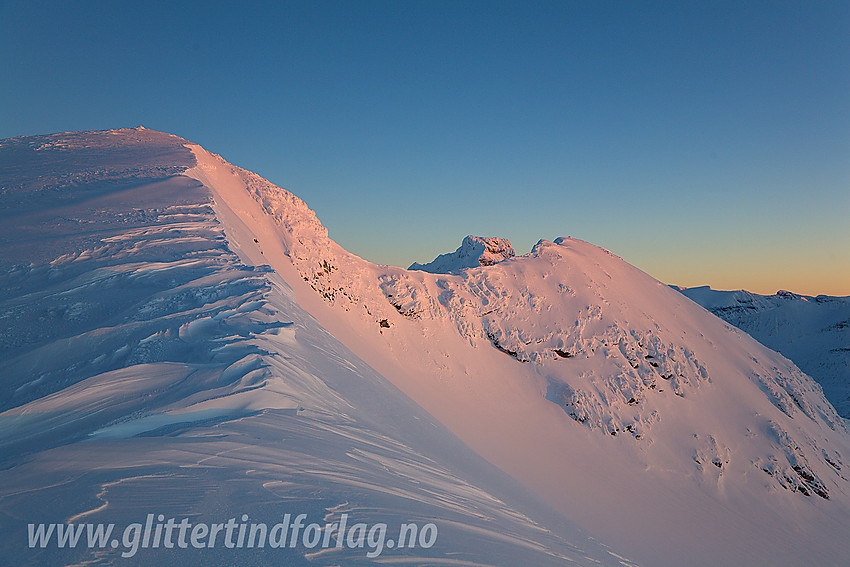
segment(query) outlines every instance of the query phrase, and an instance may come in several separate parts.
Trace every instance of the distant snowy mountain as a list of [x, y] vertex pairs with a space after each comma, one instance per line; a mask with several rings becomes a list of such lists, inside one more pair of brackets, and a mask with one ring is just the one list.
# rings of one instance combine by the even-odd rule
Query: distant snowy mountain
[[432, 546], [399, 549], [386, 545], [377, 561], [430, 565], [843, 565], [850, 552], [845, 532], [850, 518], [850, 435], [819, 386], [789, 361], [611, 253], [577, 239], [541, 240], [528, 255], [516, 257], [506, 240], [468, 237], [457, 251], [413, 271], [371, 264], [335, 244], [309, 207], [293, 194], [180, 138], [144, 129], [24, 137], [0, 142], [0, 357], [4, 370], [0, 396], [0, 554], [29, 564], [118, 563], [349, 565], [373, 563], [366, 547], [227, 549], [139, 549], [132, 559], [121, 558], [122, 544], [97, 550], [27, 547], [27, 522], [143, 522], [147, 513], [221, 523], [234, 516], [273, 522], [289, 511], [339, 525], [343, 515], [365, 524], [434, 523], [440, 534]]
[[827, 398], [844, 418], [850, 418], [850, 297], [804, 296], [782, 290], [771, 296], [759, 295], [744, 291], [717, 291], [704, 286], [692, 288], [677, 288], [686, 296], [733, 325], [743, 330], [770, 348], [779, 352], [790, 359], [805, 372], [820, 383]]
[[431, 262], [426, 264], [413, 263], [408, 269], [413, 270], [419, 270], [434, 273], [454, 273], [467, 268], [492, 265], [498, 262], [514, 257], [515, 253], [508, 239], [490, 237], [470, 236], [465, 237], [460, 247], [454, 252], [441, 255]]

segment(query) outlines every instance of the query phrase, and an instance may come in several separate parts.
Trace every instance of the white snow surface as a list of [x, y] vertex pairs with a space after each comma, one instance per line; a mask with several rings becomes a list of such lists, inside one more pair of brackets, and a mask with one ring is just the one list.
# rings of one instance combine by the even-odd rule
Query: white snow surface
[[707, 286], [691, 288], [675, 288], [716, 315], [746, 332], [768, 347], [781, 353], [821, 384], [827, 398], [844, 418], [850, 418], [850, 297], [818, 296], [801, 295], [786, 291], [780, 291], [771, 296], [755, 294], [744, 290], [732, 291], [714, 290]]
[[[370, 264], [336, 244], [306, 204], [287, 191], [180, 138], [147, 130], [117, 130], [13, 139], [0, 142], [0, 262], [3, 380], [0, 422], [0, 554], [26, 564], [134, 564], [111, 551], [26, 550], [21, 526], [30, 521], [140, 521], [149, 510], [221, 521], [241, 513], [271, 521], [290, 510], [333, 519], [344, 511], [371, 522], [433, 521], [441, 528], [438, 545], [408, 554], [385, 552], [380, 560], [421, 565], [844, 565], [850, 553], [846, 530], [850, 516], [850, 435], [818, 384], [783, 357], [614, 255], [578, 239], [541, 240], [528, 255], [461, 266], [453, 262], [433, 273]], [[142, 563], [336, 565], [369, 564], [363, 553], [346, 550], [310, 554], [298, 548], [273, 555], [153, 552], [136, 557]]]
[[[376, 561], [449, 565], [621, 565], [620, 557], [464, 445], [451, 432], [338, 341], [299, 304], [290, 283], [304, 286], [284, 251], [331, 245], [323, 228], [300, 200], [280, 190], [273, 203], [287, 208], [276, 221], [254, 199], [263, 180], [171, 135], [127, 129], [23, 138], [0, 141], [0, 321], [0, 356], [4, 369], [0, 403], [0, 557], [20, 564], [43, 565], [258, 565], [362, 565], [375, 563], [363, 549], [142, 549], [130, 560], [119, 556], [123, 549], [28, 549], [26, 537], [28, 522], [106, 522], [122, 527], [144, 521], [148, 512], [214, 524], [247, 513], [251, 520], [272, 525], [288, 514], [306, 513], [313, 522], [335, 522], [348, 513], [349, 522], [386, 523], [390, 531], [408, 522], [433, 522], [441, 529], [435, 547], [385, 551]], [[296, 237], [280, 228], [286, 223], [299, 226]]]

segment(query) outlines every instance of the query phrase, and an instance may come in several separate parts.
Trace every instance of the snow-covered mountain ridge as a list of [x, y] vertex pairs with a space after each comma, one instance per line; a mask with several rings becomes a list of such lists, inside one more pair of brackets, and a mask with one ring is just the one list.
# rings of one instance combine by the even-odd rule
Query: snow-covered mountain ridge
[[[619, 280], [631, 284], [645, 276], [609, 252], [574, 239], [559, 238], [554, 242], [540, 241], [528, 255], [495, 267], [489, 259], [491, 249], [510, 250], [502, 262], [514, 256], [507, 240], [466, 237], [456, 253], [444, 255], [430, 265], [433, 270], [440, 259], [461, 258], [474, 266], [494, 267], [470, 272], [456, 262], [442, 262], [446, 273], [433, 281], [433, 289], [409, 271], [371, 265], [348, 253], [327, 237], [327, 232], [300, 199], [241, 169], [249, 189], [287, 232], [287, 251], [304, 278], [331, 303], [342, 303], [346, 310], [359, 303], [381, 329], [394, 319], [365, 273], [376, 271], [384, 297], [404, 318], [451, 318], [466, 339], [486, 337], [493, 346], [520, 361], [538, 363], [582, 356], [588, 359], [599, 346], [606, 359], [621, 359], [600, 374], [618, 377], [615, 387], [598, 398], [598, 392], [574, 391], [557, 379], [553, 385], [554, 395], [575, 410], [570, 410], [580, 422], [587, 421], [591, 405], [601, 412], [611, 412], [610, 402], [625, 401], [633, 406], [651, 390], [665, 391], [660, 380], [668, 382], [670, 390], [679, 397], [709, 378], [707, 371], [687, 346], [666, 344], [658, 336], [660, 318], [644, 311], [636, 317], [610, 322], [602, 314], [611, 301], [600, 293], [613, 277], [604, 269], [610, 264], [619, 264]], [[805, 395], [806, 388], [818, 394], [818, 387], [803, 378], [793, 365], [774, 383], [764, 378], [772, 369], [752, 373], [760, 387], [768, 389], [777, 406], [790, 416], [800, 407], [812, 420], [817, 418]], [[611, 415], [596, 415], [592, 423], [599, 428], [607, 421], [611, 434], [626, 430], [639, 437], [637, 423], [625, 423]], [[820, 399], [815, 403], [820, 417], [832, 428], [844, 426], [829, 404]], [[657, 281], [648, 282], [653, 290], [643, 296], [658, 292], [667, 296], [656, 308], [678, 298]], [[616, 288], [618, 308], [626, 308], [625, 292]], [[572, 288], [564, 283], [572, 277], [590, 280]], [[540, 273], [534, 284], [547, 284], [544, 289], [534, 289], [527, 275]], [[638, 421], [652, 421], [657, 414], [651, 412]], [[634, 329], [639, 319], [644, 321], [645, 330]], [[620, 352], [616, 356], [609, 350], [613, 347]], [[536, 260], [536, 266], [521, 266]], [[450, 272], [462, 272], [458, 279]], [[595, 398], [589, 405], [587, 396]]]
[[[850, 551], [841, 533], [850, 516], [850, 492], [845, 470], [850, 447], [847, 432], [818, 385], [785, 359], [602, 248], [574, 239], [543, 240], [527, 255], [437, 274], [371, 264], [336, 245], [308, 206], [289, 192], [186, 141], [160, 133], [123, 131], [75, 134], [83, 148], [109, 162], [104, 140], [118, 137], [137, 147], [137, 162], [157, 154], [174, 169], [144, 180], [124, 172], [125, 190], [70, 210], [44, 212], [30, 242], [44, 259], [27, 268], [7, 268], [2, 305], [11, 338], [4, 359], [14, 371], [3, 386], [9, 442], [6, 502], [54, 482], [70, 464], [45, 473], [60, 456], [82, 471], [97, 462], [108, 493], [141, 481], [127, 470], [145, 458], [161, 474], [212, 463], [222, 471], [213, 483], [219, 491], [246, 476], [263, 480], [242, 499], [224, 499], [228, 506], [255, 506], [289, 497], [305, 506], [315, 494], [324, 513], [361, 509], [369, 517], [429, 517], [444, 521], [445, 546], [415, 560], [486, 564], [618, 563], [624, 554], [651, 565], [840, 564]], [[34, 225], [20, 210], [22, 198], [1, 243], [27, 260], [20, 228]], [[49, 414], [67, 433], [26, 420], [36, 411]], [[136, 451], [152, 438], [167, 447], [155, 457]], [[46, 169], [73, 170], [73, 152], [67, 162], [44, 160]], [[5, 144], [45, 145], [43, 136], [0, 144], [0, 164]], [[44, 334], [50, 307], [64, 326]], [[79, 187], [58, 183], [58, 195], [81, 196]], [[617, 556], [585, 537], [588, 532], [617, 549]], [[86, 514], [122, 514], [120, 505], [111, 505]], [[203, 505], [187, 497], [185, 506], [203, 512]], [[100, 217], [108, 224], [82, 231]], [[26, 151], [14, 157], [24, 171]], [[497, 532], [511, 535], [496, 546]], [[340, 439], [355, 439], [353, 451]]]
[[[496, 348], [522, 362], [532, 362], [549, 380], [551, 399], [564, 406], [572, 418], [614, 435], [625, 431], [640, 439], [648, 426], [660, 416], [649, 396], [670, 392], [681, 398], [712, 381], [708, 369], [687, 343], [706, 342], [705, 335], [715, 329], [683, 328], [681, 337], [672, 338], [664, 322], [674, 320], [685, 306], [676, 305], [677, 297], [611, 253], [575, 239], [558, 238], [554, 242], [540, 241], [528, 255], [517, 259], [515, 265], [508, 264], [466, 273], [459, 279], [438, 279], [430, 293], [422, 291], [423, 285], [405, 274], [383, 277], [381, 286], [391, 303], [406, 317], [452, 317], [462, 335], [470, 339], [488, 338]], [[776, 406], [791, 417], [799, 409], [812, 419], [823, 420], [831, 428], [843, 427], [833, 409], [821, 399], [819, 390], [792, 365], [781, 370], [760, 364], [752, 372], [751, 377], [770, 394]], [[647, 288], [625, 291], [615, 284], [624, 281]], [[416, 299], [437, 296], [439, 308]], [[659, 295], [656, 304], [649, 304], [647, 299]], [[583, 375], [584, 381], [576, 381], [575, 374]], [[630, 295], [644, 300], [627, 301]]]
[[[539, 479], [539, 467], [569, 467], [568, 463], [551, 456], [552, 446], [564, 445], [571, 429], [547, 412], [532, 426], [529, 414], [517, 411], [495, 413], [481, 407], [480, 396], [471, 393], [490, 389], [498, 400], [523, 398], [540, 412], [548, 404], [579, 425], [597, 434], [631, 439], [635, 447], [619, 450], [644, 467], [658, 467], [687, 476], [697, 473], [711, 491], [738, 482], [762, 484], [756, 473], [772, 487], [828, 499], [835, 490], [846, 495], [841, 449], [831, 448], [823, 431], [834, 431], [841, 444], [846, 442], [845, 428], [817, 385], [789, 362], [735, 329], [710, 317], [676, 292], [605, 251], [573, 239], [540, 243], [531, 254], [452, 274], [435, 274], [374, 265], [353, 255], [314, 230], [312, 218], [303, 228], [286, 210], [289, 193], [268, 183], [255, 185], [255, 197], [281, 225], [285, 248], [301, 278], [329, 304], [331, 316], [347, 322], [334, 333], [362, 356], [486, 458], [559, 503], [560, 510], [577, 505], [570, 495], [556, 494], [557, 483]], [[564, 431], [544, 447], [524, 430]], [[501, 430], [518, 440], [513, 444], [493, 444], [489, 436]], [[606, 525], [602, 519], [584, 524], [594, 530]], [[626, 467], [618, 456], [606, 466]], [[504, 382], [494, 383], [487, 376], [499, 376]], [[375, 352], [372, 339], [385, 346]], [[684, 434], [682, 420], [693, 430]], [[526, 399], [536, 390], [538, 399]]]
[[[288, 513], [308, 515], [313, 522], [382, 522], [394, 527], [407, 522], [436, 522], [442, 531], [435, 547], [383, 552], [416, 563], [507, 565], [621, 564], [617, 557], [460, 443], [450, 432], [337, 341], [297, 303], [286, 272], [243, 261], [262, 256], [256, 236], [275, 260], [289, 260], [273, 241], [280, 227], [264, 216], [248, 230], [238, 216], [262, 210], [241, 181], [230, 204], [184, 172], [191, 172], [222, 191], [236, 171], [255, 183], [258, 179], [204, 153], [201, 166], [181, 138], [148, 130], [128, 129], [23, 138], [0, 141], [0, 266], [0, 358], [3, 364], [0, 410], [0, 557], [27, 565], [110, 564], [255, 565], [373, 565], [364, 547], [191, 550], [148, 548], [125, 560], [122, 548], [29, 548], [26, 537], [28, 522], [102, 522], [127, 527], [153, 513], [211, 523], [244, 516], [271, 525]], [[312, 213], [294, 199], [287, 207], [304, 235]]]
[[827, 397], [843, 417], [850, 418], [850, 297], [808, 296], [781, 291], [772, 296], [760, 295], [745, 291], [719, 291], [704, 286], [692, 288], [674, 288], [731, 324], [743, 330], [770, 348], [780, 352], [821, 384]]

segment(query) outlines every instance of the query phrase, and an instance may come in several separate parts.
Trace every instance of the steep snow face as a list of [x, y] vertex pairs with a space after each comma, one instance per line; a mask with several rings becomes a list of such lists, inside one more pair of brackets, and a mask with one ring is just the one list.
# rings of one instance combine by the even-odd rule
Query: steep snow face
[[480, 237], [471, 235], [465, 237], [460, 247], [453, 253], [439, 255], [435, 260], [426, 264], [413, 263], [408, 269], [413, 270], [419, 270], [434, 273], [456, 273], [464, 269], [492, 265], [515, 256], [515, 253], [508, 239], [491, 237]]
[[825, 395], [843, 417], [850, 418], [850, 297], [804, 296], [782, 290], [771, 296], [759, 295], [744, 291], [717, 291], [704, 286], [693, 288], [674, 288], [721, 318], [746, 332], [762, 343], [786, 356], [823, 386]]
[[[267, 217], [275, 219], [286, 260], [268, 259], [277, 272], [286, 275], [299, 300], [327, 329], [447, 426], [474, 450], [555, 505], [564, 515], [651, 564], [794, 564], [804, 560], [838, 564], [848, 551], [837, 527], [848, 520], [848, 483], [843, 470], [849, 453], [847, 432], [819, 386], [787, 360], [709, 314], [686, 298], [606, 251], [574, 238], [540, 242], [530, 254], [489, 265], [435, 273], [372, 265], [342, 249], [314, 228], [314, 217], [287, 212], [289, 193], [270, 184], [258, 182], [251, 192]], [[200, 168], [229, 172], [236, 185], [248, 183], [238, 168], [212, 160], [196, 148]], [[792, 542], [783, 535], [790, 529], [802, 535]]]
[[[20, 564], [343, 565], [370, 565], [375, 547], [248, 549], [140, 549], [131, 561], [120, 557], [127, 548], [27, 547], [27, 523], [114, 523], [120, 545], [120, 530], [153, 514], [211, 524], [244, 517], [270, 525], [304, 512], [315, 523], [387, 523], [389, 537], [403, 523], [436, 523], [440, 536], [431, 548], [384, 550], [380, 559], [452, 565], [620, 565], [620, 559], [460, 443], [447, 429], [346, 348], [299, 305], [280, 261], [304, 255], [310, 250], [330, 251], [325, 230], [301, 201], [281, 190], [266, 191], [270, 184], [195, 147], [199, 161], [181, 138], [144, 130], [116, 130], [0, 141], [3, 186], [0, 192], [0, 360], [4, 369], [0, 392], [0, 557]], [[266, 216], [256, 197], [267, 192], [267, 205], [281, 208], [278, 218]], [[262, 261], [265, 252], [284, 274]]]
[[[559, 405], [575, 421], [604, 435], [627, 435], [642, 445], [672, 433], [661, 423], [686, 410], [697, 428], [716, 421], [717, 390], [750, 392], [748, 403], [771, 417], [770, 426], [783, 438], [787, 427], [809, 436], [823, 427], [844, 434], [842, 422], [817, 385], [792, 364], [700, 312], [674, 292], [608, 252], [578, 240], [561, 238], [553, 242], [540, 241], [529, 255], [485, 269], [471, 270], [455, 278], [417, 279], [406, 273], [387, 274], [380, 281], [385, 295], [404, 317], [424, 320], [448, 318], [454, 321], [459, 335], [477, 345], [486, 340], [497, 350], [533, 368], [547, 380], [546, 399]], [[744, 441], [747, 418], [742, 415], [738, 433], [718, 422], [695, 435], [691, 451], [684, 451], [677, 466], [699, 466], [709, 461], [722, 470], [733, 452], [763, 469], [771, 468], [758, 445]], [[839, 473], [824, 456], [828, 446], [817, 447], [802, 460], [797, 447], [785, 446], [781, 457], [769, 457], [781, 473], [769, 472], [785, 488], [827, 497], [826, 479], [839, 479]], [[701, 453], [700, 435], [711, 439], [710, 459], [692, 458], [689, 452]], [[790, 419], [801, 419], [808, 425], [803, 429]], [[808, 461], [822, 472], [812, 473]]]
[[[621, 554], [652, 565], [841, 565], [850, 552], [844, 532], [850, 519], [847, 432], [817, 385], [785, 359], [611, 253], [576, 239], [543, 240], [527, 255], [439, 274], [369, 264], [338, 246], [300, 198], [208, 152], [164, 133], [125, 131], [76, 134], [77, 151], [96, 151], [113, 136], [138, 145], [138, 154], [120, 177], [101, 184], [96, 169], [82, 186], [60, 182], [50, 191], [72, 207], [16, 211], [13, 192], [2, 232], [3, 253], [19, 253], [20, 265], [5, 272], [0, 317], [12, 322], [1, 354], [12, 378], [3, 384], [1, 487], [5, 519], [0, 534], [20, 533], [10, 509], [26, 509], [43, 521], [59, 521], [52, 514], [95, 521], [137, 521], [140, 508], [159, 508], [170, 515], [250, 514], [253, 519], [298, 510], [335, 521], [341, 513], [357, 514], [366, 522], [432, 519], [440, 525], [440, 546], [403, 557], [411, 562], [467, 565], [628, 564]], [[290, 564], [366, 564], [357, 549], [313, 554], [297, 548], [274, 557]], [[2, 142], [22, 153], [12, 161], [23, 165], [45, 141], [34, 138]], [[161, 556], [187, 563], [234, 562], [228, 555]], [[164, 144], [168, 149], [159, 174], [142, 164]], [[64, 162], [44, 160], [44, 171], [73, 171], [74, 152]], [[69, 556], [43, 551], [32, 561], [66, 563]], [[17, 540], [0, 539], [4, 556], [21, 556]], [[618, 549], [618, 556], [583, 535], [582, 528]], [[106, 551], [73, 559], [111, 561]], [[25, 246], [41, 255], [35, 262], [22, 251]], [[238, 555], [245, 564], [259, 556]]]

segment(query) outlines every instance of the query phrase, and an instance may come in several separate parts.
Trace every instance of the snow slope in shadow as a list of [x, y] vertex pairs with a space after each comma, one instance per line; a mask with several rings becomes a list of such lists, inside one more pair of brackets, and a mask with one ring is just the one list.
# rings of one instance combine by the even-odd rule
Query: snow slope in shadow
[[[287, 280], [263, 262], [246, 262], [244, 247], [255, 246], [259, 230], [244, 241], [233, 241], [235, 215], [194, 179], [180, 174], [196, 162], [178, 137], [144, 130], [121, 130], [5, 140], [0, 145], [0, 162], [15, 166], [3, 171], [0, 296], [2, 380], [0, 411], [0, 555], [21, 564], [356, 565], [385, 561], [421, 565], [620, 565], [622, 559], [550, 508], [520, 484], [471, 451], [435, 419], [343, 345], [299, 305]], [[436, 524], [440, 534], [433, 545], [402, 549], [365, 547], [228, 549], [148, 548], [125, 560], [126, 545], [100, 549], [28, 548], [27, 523], [114, 523], [118, 529], [145, 521], [148, 514], [211, 524], [244, 517], [271, 526], [288, 514], [307, 514], [307, 523], [387, 523], [389, 536], [403, 523]]]

